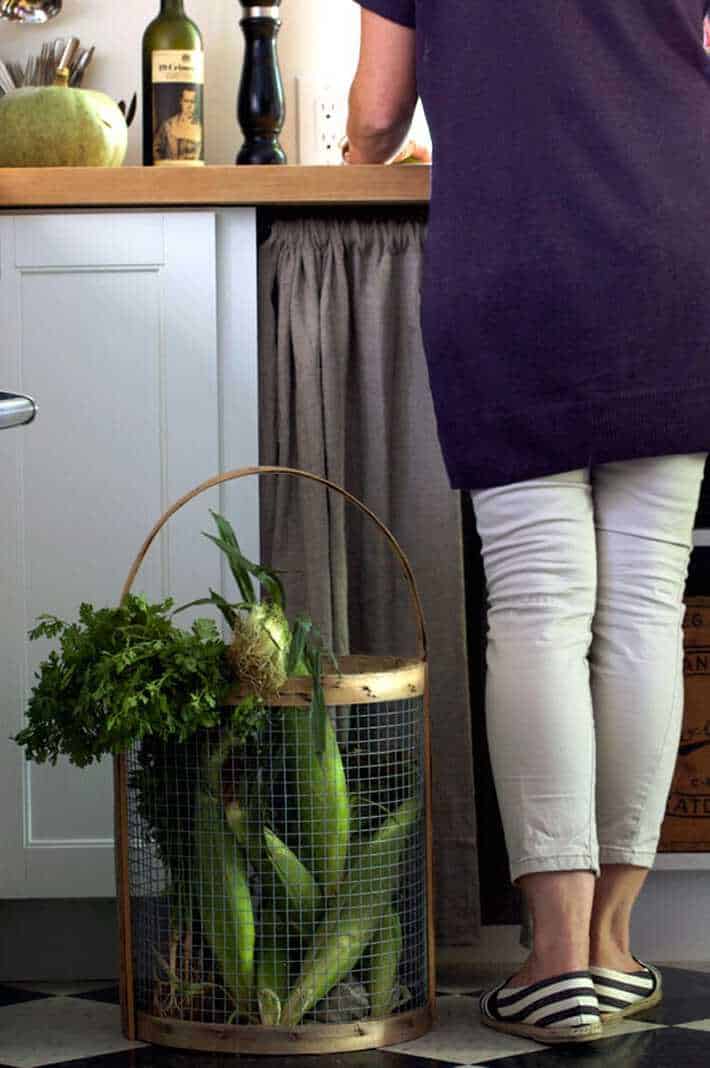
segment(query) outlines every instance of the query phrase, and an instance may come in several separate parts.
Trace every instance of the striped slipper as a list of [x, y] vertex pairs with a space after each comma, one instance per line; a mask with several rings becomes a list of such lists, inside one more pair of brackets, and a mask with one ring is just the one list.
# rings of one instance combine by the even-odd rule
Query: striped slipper
[[629, 973], [598, 967], [589, 967], [598, 1001], [602, 1023], [618, 1018], [634, 1015], [658, 1004], [662, 998], [662, 982], [660, 972], [652, 966], [641, 961], [634, 956], [634, 960], [641, 966], [639, 970]]
[[592, 980], [588, 971], [573, 971], [518, 987], [507, 987], [510, 977], [482, 994], [479, 1001], [482, 1023], [500, 1031], [518, 1035], [545, 1043], [576, 1042], [589, 1041], [603, 1036], [598, 1003]]

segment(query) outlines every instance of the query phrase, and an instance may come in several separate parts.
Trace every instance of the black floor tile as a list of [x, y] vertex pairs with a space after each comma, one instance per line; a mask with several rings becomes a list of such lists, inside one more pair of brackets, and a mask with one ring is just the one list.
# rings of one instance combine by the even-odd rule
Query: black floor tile
[[480, 995], [485, 988], [478, 986], [467, 986], [464, 984], [452, 984], [451, 988], [438, 989], [435, 996], [439, 997], [452, 996], [452, 992], [460, 996], [468, 996], [475, 997]]
[[91, 1001], [96, 1001], [113, 1004], [120, 1004], [120, 996], [119, 987], [116, 985], [91, 991], [87, 991], [79, 994], [74, 994], [69, 996]]
[[339, 1054], [304, 1055], [271, 1057], [267, 1056], [215, 1054], [183, 1051], [154, 1046], [143, 1049], [53, 1064], [51, 1068], [233, 1068], [237, 1065], [241, 1068], [404, 1068], [460, 1068], [461, 1062], [435, 1061], [405, 1054], [376, 1050]]
[[[661, 1024], [671, 1025], [691, 1022], [710, 1018], [710, 973], [699, 972], [671, 967], [662, 966], [658, 968], [662, 977], [663, 998], [660, 1004], [638, 1016], [643, 1021]], [[710, 1036], [707, 1042], [710, 1048]]]
[[[25, 990], [4, 984], [0, 984], [0, 1007], [8, 1006], [34, 1000], [44, 999], [50, 996], [46, 994], [33, 991]], [[0, 1068], [4, 1068], [1, 1064]]]
[[679, 1028], [659, 1028], [653, 1030], [606, 1038], [587, 1043], [551, 1046], [537, 1052], [478, 1062], [482, 1068], [560, 1068], [564, 1065], [568, 1068], [645, 1068], [706, 1068], [710, 1062], [710, 1033]]

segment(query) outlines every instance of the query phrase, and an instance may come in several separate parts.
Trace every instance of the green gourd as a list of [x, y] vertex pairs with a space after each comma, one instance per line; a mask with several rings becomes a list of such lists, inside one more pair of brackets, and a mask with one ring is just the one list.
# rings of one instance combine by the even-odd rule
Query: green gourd
[[51, 86], [23, 87], [10, 92], [0, 98], [0, 167], [69, 167], [73, 166], [120, 167], [127, 152], [128, 132], [125, 119], [117, 104], [108, 96], [97, 91], [72, 88], [59, 84]]

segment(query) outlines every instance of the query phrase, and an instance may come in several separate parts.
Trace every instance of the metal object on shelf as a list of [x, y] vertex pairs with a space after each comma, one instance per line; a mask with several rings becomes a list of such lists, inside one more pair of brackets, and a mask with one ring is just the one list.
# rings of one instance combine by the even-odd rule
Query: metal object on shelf
[[135, 116], [137, 104], [137, 94], [135, 91], [132, 98], [127, 108], [125, 101], [122, 100], [118, 101], [118, 106], [124, 116], [127, 125], [129, 128]]
[[69, 83], [70, 87], [78, 87], [81, 85], [85, 71], [93, 56], [96, 47], [92, 45], [89, 49], [83, 50], [74, 64]]
[[72, 87], [80, 87], [87, 68], [94, 55], [95, 46], [81, 49], [79, 37], [56, 38], [43, 44], [39, 55], [28, 57], [24, 64], [14, 61], [0, 61], [0, 95], [10, 92], [14, 89], [27, 86], [51, 86], [55, 84], [57, 71], [65, 68], [68, 72], [68, 84]]
[[36, 416], [38, 408], [36, 403], [31, 396], [0, 391], [0, 429], [8, 428], [27, 424], [33, 421]]
[[22, 22], [32, 24], [44, 24], [61, 13], [62, 7], [62, 0], [0, 0], [0, 19]]

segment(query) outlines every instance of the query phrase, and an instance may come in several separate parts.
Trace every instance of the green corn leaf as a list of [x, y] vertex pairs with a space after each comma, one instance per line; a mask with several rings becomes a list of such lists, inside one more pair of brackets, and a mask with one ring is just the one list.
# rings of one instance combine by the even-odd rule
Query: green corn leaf
[[286, 667], [286, 675], [304, 674], [303, 658], [309, 631], [312, 627], [311, 621], [299, 616], [292, 625], [292, 635], [287, 658]]
[[210, 588], [210, 598], [212, 602], [222, 613], [229, 627], [233, 629], [238, 611], [234, 610], [239, 607], [231, 604], [227, 601], [216, 591]]
[[311, 675], [313, 687], [311, 701], [308, 714], [311, 731], [312, 744], [317, 755], [321, 757], [325, 749], [326, 739], [326, 719], [328, 714], [325, 703], [321, 677], [321, 651], [316, 648], [308, 648], [305, 653], [305, 659]]
[[210, 597], [197, 599], [179, 606], [173, 610], [172, 615], [176, 614], [192, 607], [212, 604], [220, 610], [230, 628], [233, 628], [236, 618], [238, 610], [242, 608], [250, 608], [251, 604], [243, 602], [233, 604], [227, 601], [218, 593], [210, 588]]
[[213, 542], [224, 552], [227, 557], [232, 574], [239, 588], [242, 598], [250, 604], [256, 603], [256, 596], [248, 573], [241, 564], [241, 555], [230, 545], [208, 532], [202, 532], [206, 537]]
[[276, 572], [245, 557], [241, 550], [232, 526], [226, 518], [211, 510], [220, 534], [219, 538], [208, 535], [227, 555], [233, 573], [246, 600], [250, 598], [245, 589], [250, 591], [252, 601], [254, 599], [249, 575], [253, 575], [264, 586], [272, 600], [280, 606], [284, 606], [285, 598], [282, 584]]

